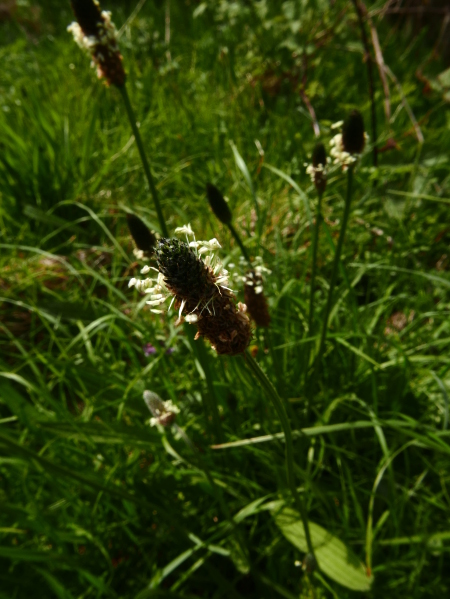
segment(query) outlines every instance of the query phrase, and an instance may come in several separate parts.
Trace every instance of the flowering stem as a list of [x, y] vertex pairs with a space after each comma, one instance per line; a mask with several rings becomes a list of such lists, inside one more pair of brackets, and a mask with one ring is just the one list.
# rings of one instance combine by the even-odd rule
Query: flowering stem
[[311, 338], [313, 328], [314, 310], [314, 296], [316, 272], [317, 259], [318, 243], [320, 225], [322, 217], [321, 214], [321, 207], [322, 193], [318, 192], [318, 203], [316, 221], [314, 228], [312, 255], [312, 264], [311, 283], [309, 307], [308, 330], [308, 334]]
[[227, 225], [229, 229], [237, 243], [245, 259], [249, 264], [250, 265], [251, 263], [249, 255], [239, 236], [237, 232], [234, 228], [231, 222], [227, 224]]
[[349, 165], [347, 173], [347, 192], [342, 223], [339, 235], [338, 243], [336, 248], [332, 270], [327, 300], [323, 320], [320, 342], [314, 373], [314, 380], [317, 381], [320, 372], [321, 364], [325, 346], [329, 315], [332, 303], [334, 289], [336, 282], [344, 239], [350, 211], [353, 177], [353, 165]]
[[281, 399], [269, 379], [247, 350], [243, 355], [246, 362], [252, 372], [259, 382], [271, 401], [278, 415], [285, 437], [285, 452], [287, 481], [296, 506], [300, 514], [307, 543], [308, 551], [314, 558], [314, 552], [309, 527], [306, 507], [303, 499], [299, 494], [295, 482], [295, 467], [293, 443], [291, 429], [285, 408]]
[[167, 226], [163, 215], [157, 191], [146, 155], [140, 134], [136, 123], [136, 119], [133, 111], [125, 84], [118, 88], [123, 98], [128, 117], [138, 149], [143, 167], [145, 175], [147, 179], [150, 190], [158, 217], [161, 232], [164, 237], [169, 237]]
[[[313, 332], [314, 310], [314, 298], [315, 284], [317, 265], [317, 257], [318, 247], [319, 231], [322, 218], [321, 211], [321, 202], [323, 193], [319, 190], [318, 195], [318, 201], [316, 221], [313, 234], [312, 257], [312, 270], [311, 272], [309, 309], [308, 326], [308, 337], [312, 338]], [[311, 344], [308, 343], [306, 353], [305, 382], [305, 392], [308, 396], [308, 389], [306, 389], [308, 381], [308, 374]], [[307, 412], [309, 416], [309, 401]]]

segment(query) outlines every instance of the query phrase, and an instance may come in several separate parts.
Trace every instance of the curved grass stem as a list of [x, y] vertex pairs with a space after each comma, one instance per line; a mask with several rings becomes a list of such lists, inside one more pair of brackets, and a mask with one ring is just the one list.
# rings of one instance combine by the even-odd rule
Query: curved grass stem
[[167, 226], [165, 221], [160, 203], [158, 194], [144, 148], [140, 134], [136, 123], [136, 119], [130, 101], [127, 90], [126, 85], [124, 85], [118, 88], [123, 98], [128, 118], [133, 132], [140, 156], [144, 171], [149, 187], [157, 214], [161, 232], [164, 237], [169, 237]]
[[243, 355], [246, 362], [255, 377], [259, 382], [271, 401], [278, 415], [285, 437], [285, 451], [287, 482], [296, 506], [299, 511], [304, 529], [309, 553], [314, 557], [314, 552], [309, 527], [306, 507], [303, 499], [299, 494], [295, 482], [295, 467], [293, 443], [291, 429], [285, 408], [281, 399], [269, 379], [247, 350]]

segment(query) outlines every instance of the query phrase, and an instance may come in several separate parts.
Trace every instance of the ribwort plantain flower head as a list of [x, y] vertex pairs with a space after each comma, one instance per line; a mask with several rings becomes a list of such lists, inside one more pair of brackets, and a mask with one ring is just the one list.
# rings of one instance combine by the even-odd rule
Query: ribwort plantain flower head
[[84, 50], [91, 55], [93, 64], [97, 66], [97, 73], [99, 78], [105, 78], [108, 85], [123, 86], [126, 78], [122, 63], [122, 57], [119, 50], [117, 32], [109, 11], [101, 11], [98, 0], [71, 0], [72, 9], [77, 20], [68, 26], [68, 31], [72, 32], [75, 42]]
[[325, 191], [327, 178], [327, 172], [326, 168], [327, 164], [327, 159], [325, 147], [323, 143], [319, 142], [316, 145], [313, 151], [312, 158], [312, 164], [307, 165], [306, 171], [314, 184], [319, 194], [321, 194]]
[[345, 121], [340, 121], [334, 124], [331, 128], [341, 128], [341, 132], [336, 135], [331, 139], [330, 144], [331, 148], [330, 153], [334, 159], [334, 163], [342, 166], [344, 171], [358, 160], [364, 149], [365, 145], [368, 140], [368, 136], [364, 129], [364, 124], [362, 114], [357, 110], [353, 110], [348, 116]]
[[228, 205], [219, 189], [211, 183], [207, 183], [206, 189], [207, 193], [207, 197], [212, 210], [217, 218], [224, 224], [229, 225], [232, 220], [232, 214]]
[[[215, 252], [221, 247], [216, 239], [205, 241], [197, 241], [189, 224], [176, 230], [176, 233], [186, 234], [186, 242], [175, 238], [159, 240], [155, 253], [157, 265], [157, 280], [149, 279], [141, 280], [131, 279], [129, 285], [149, 294], [149, 303], [153, 312], [162, 313], [160, 307], [171, 297], [169, 310], [173, 303], [178, 312], [178, 323], [184, 320], [197, 326], [198, 331], [196, 337], [204, 336], [219, 354], [235, 355], [243, 352], [249, 344], [252, 334], [249, 320], [246, 314], [246, 306], [240, 303], [236, 304], [234, 294], [229, 287], [228, 274]], [[151, 268], [147, 266], [142, 269], [143, 274], [150, 272]]]

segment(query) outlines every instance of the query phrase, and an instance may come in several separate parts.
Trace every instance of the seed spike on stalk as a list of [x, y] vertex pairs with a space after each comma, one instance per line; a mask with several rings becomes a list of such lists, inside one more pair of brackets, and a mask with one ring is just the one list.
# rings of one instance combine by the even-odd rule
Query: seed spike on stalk
[[231, 211], [222, 194], [218, 188], [211, 183], [207, 183], [206, 189], [207, 195], [208, 200], [212, 210], [217, 218], [224, 224], [229, 225], [232, 220], [232, 215]]

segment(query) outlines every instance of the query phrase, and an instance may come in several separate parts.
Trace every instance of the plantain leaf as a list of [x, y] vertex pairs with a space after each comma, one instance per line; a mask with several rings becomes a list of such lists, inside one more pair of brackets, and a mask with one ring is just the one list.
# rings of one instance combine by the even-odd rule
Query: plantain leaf
[[[338, 538], [317, 524], [309, 522], [311, 538], [318, 566], [323, 573], [336, 582], [347, 588], [357, 591], [369, 591], [374, 577], [368, 575], [366, 569], [355, 553]], [[301, 521], [300, 514], [291, 508], [283, 507], [281, 502], [274, 502], [267, 507], [272, 511], [276, 523], [288, 541], [303, 552], [307, 552], [307, 545], [303, 525]]]

